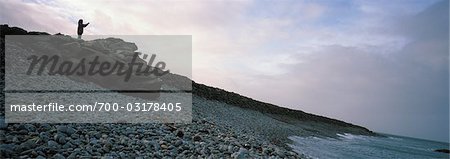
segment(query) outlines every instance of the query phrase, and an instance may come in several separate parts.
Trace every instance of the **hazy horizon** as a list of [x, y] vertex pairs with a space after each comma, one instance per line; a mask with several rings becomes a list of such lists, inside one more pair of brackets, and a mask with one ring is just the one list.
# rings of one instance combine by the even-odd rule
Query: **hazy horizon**
[[221, 88], [269, 103], [341, 120], [366, 127], [372, 131], [444, 142], [449, 143], [449, 2], [445, 0], [428, 0], [370, 1], [356, 0], [346, 1], [213, 1], [127, 1], [126, 5], [119, 1], [87, 1], [53, 0], [49, 1], [31, 0], [6, 0], [0, 2], [0, 23], [32, 30], [75, 35], [78, 18], [91, 23], [85, 30], [85, 35], [192, 35], [193, 59], [192, 77], [194, 81]]

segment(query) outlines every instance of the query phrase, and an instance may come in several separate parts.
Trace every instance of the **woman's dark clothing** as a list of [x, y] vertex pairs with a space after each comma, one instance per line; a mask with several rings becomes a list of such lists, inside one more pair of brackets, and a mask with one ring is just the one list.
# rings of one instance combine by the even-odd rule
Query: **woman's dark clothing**
[[83, 33], [84, 27], [86, 27], [89, 23], [86, 24], [78, 23], [78, 35], [82, 35]]

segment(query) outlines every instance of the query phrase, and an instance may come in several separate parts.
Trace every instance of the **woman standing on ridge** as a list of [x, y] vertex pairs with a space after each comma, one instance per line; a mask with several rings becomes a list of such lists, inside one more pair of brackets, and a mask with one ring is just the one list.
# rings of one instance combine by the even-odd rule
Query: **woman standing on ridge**
[[77, 31], [78, 35], [78, 39], [81, 39], [81, 35], [83, 34], [84, 27], [88, 26], [89, 24], [90, 23], [84, 24], [83, 25], [83, 20], [81, 19], [79, 19], [78, 24], [78, 33]]

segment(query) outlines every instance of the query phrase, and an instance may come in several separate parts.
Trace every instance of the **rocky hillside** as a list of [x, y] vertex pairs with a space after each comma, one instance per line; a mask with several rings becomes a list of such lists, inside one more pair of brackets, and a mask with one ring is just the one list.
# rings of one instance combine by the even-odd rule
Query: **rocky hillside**
[[[178, 157], [234, 157], [238, 158], [243, 156], [252, 157], [265, 156], [297, 158], [302, 156], [290, 151], [286, 144], [290, 142], [287, 136], [321, 136], [334, 137], [338, 133], [349, 133], [367, 135], [374, 135], [376, 134], [363, 127], [341, 121], [304, 112], [281, 107], [271, 104], [262, 102], [231, 92], [197, 83], [183, 76], [173, 74], [169, 74], [158, 78], [138, 78], [137, 85], [130, 85], [126, 87], [135, 87], [147, 85], [152, 89], [165, 86], [182, 90], [190, 90], [185, 84], [192, 83], [193, 103], [193, 124], [65, 124], [2, 124], [0, 120], [0, 139], [2, 144], [0, 148], [1, 156], [14, 157], [22, 156], [29, 157], [55, 157], [106, 156], [121, 157], [144, 156], [161, 157], [165, 156]], [[125, 42], [120, 39], [111, 38], [91, 41], [84, 41], [80, 44], [97, 51], [106, 52], [103, 60], [129, 59], [129, 54], [134, 52], [137, 48], [134, 44]], [[0, 25], [2, 57], [5, 57], [4, 51], [5, 46], [4, 35], [50, 35], [43, 32], [29, 32], [20, 28]], [[87, 77], [67, 78], [76, 82], [73, 87], [85, 87], [84, 82], [88, 81], [104, 88], [111, 89], [118, 89], [114, 83], [105, 83], [95, 78]], [[18, 53], [36, 54], [43, 51], [48, 52], [50, 48], [36, 46], [45, 50], [35, 50], [31, 52], [24, 50]], [[79, 45], [74, 43], [75, 39], [59, 34], [61, 38], [66, 39], [65, 45]], [[4, 87], [4, 69], [2, 66], [1, 71], [2, 76], [2, 90]], [[4, 92], [2, 92], [2, 115], [4, 108]], [[3, 67], [5, 58], [1, 59]], [[68, 58], [75, 59], [71, 54]], [[72, 130], [67, 133], [66, 128]], [[124, 45], [113, 45], [119, 43]], [[139, 97], [145, 99], [150, 97]]]
[[[243, 96], [233, 92], [229, 92], [225, 90], [197, 83], [183, 76], [171, 74], [170, 75], [161, 77], [164, 84], [178, 88], [181, 90], [186, 90], [186, 83], [192, 83], [193, 94], [211, 100], [220, 101], [232, 105], [261, 112], [265, 114], [273, 115], [275, 117], [289, 118], [291, 120], [307, 121], [320, 122], [342, 127], [347, 127], [362, 130], [357, 134], [374, 134], [366, 128], [338, 120], [312, 114], [303, 112], [304, 111], [290, 109], [259, 101]], [[126, 51], [121, 55], [126, 55], [128, 59], [132, 58], [130, 54], [138, 49], [135, 44], [127, 43], [120, 39], [108, 39], [106, 40], [95, 40], [89, 43], [89, 45], [98, 47], [94, 49], [101, 50], [116, 50], [118, 49]], [[40, 32], [28, 32], [20, 28], [14, 27], [10, 28], [2, 25], [2, 37], [5, 35], [48, 35], [48, 33]], [[134, 87], [150, 85], [148, 84], [143, 84], [143, 82], [152, 80], [146, 79], [140, 79], [137, 81], [132, 82], [137, 84]], [[66, 44], [76, 40], [68, 38]], [[118, 56], [115, 54], [111, 53], [107, 56]], [[104, 84], [104, 82], [97, 81], [94, 83]], [[117, 46], [112, 46], [112, 44], [117, 44], [122, 44]], [[102, 81], [107, 81], [109, 80], [99, 79]], [[61, 54], [62, 57], [67, 55]], [[117, 60], [121, 58], [113, 58]], [[155, 89], [153, 87], [148, 89]], [[47, 49], [42, 51], [48, 51]], [[72, 49], [67, 51], [73, 51]], [[92, 79], [98, 79], [97, 77]], [[145, 87], [141, 89], [147, 89]]]

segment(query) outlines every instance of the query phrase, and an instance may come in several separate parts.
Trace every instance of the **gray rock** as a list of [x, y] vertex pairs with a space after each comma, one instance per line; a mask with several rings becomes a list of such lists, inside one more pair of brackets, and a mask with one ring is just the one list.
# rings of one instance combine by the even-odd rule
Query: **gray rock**
[[163, 156], [163, 155], [159, 150], [158, 152], [154, 153], [155, 157], [160, 158], [164, 157]]
[[49, 131], [53, 128], [48, 124], [46, 123], [42, 123], [39, 128], [40, 130], [45, 131]]
[[112, 152], [108, 154], [105, 155], [107, 156], [111, 156], [115, 158], [119, 157], [119, 156], [116, 152]]
[[38, 152], [37, 152], [34, 150], [32, 150], [30, 154], [31, 156], [35, 157], [39, 155]]
[[98, 144], [98, 140], [95, 138], [91, 138], [89, 143], [93, 145], [97, 145]]
[[244, 148], [249, 149], [251, 148], [251, 145], [247, 143], [246, 142], [243, 146]]
[[20, 130], [19, 131], [18, 129], [17, 134], [22, 135], [26, 135], [30, 132], [28, 130], [24, 129]]
[[61, 148], [61, 145], [60, 145], [56, 142], [52, 140], [49, 140], [47, 143], [48, 148], [51, 150], [56, 151]]
[[75, 145], [81, 145], [82, 143], [83, 142], [79, 139], [78, 139], [71, 140], [71, 143]]
[[96, 132], [95, 134], [94, 132], [94, 137], [98, 139], [99, 139], [103, 136], [98, 132]]
[[170, 155], [173, 157], [177, 155], [178, 153], [178, 151], [175, 147], [174, 149], [170, 149]]
[[16, 146], [18, 152], [19, 150], [20, 152], [34, 148], [38, 145], [36, 145], [36, 140], [32, 139], [31, 139], [27, 140], [28, 141], [21, 143], [17, 148]]
[[54, 140], [61, 144], [65, 144], [67, 142], [66, 137], [66, 135], [62, 133], [58, 132], [54, 137]]
[[6, 135], [5, 130], [0, 130], [0, 143], [4, 143], [4, 142], [6, 139]]
[[0, 116], [0, 129], [6, 129], [8, 125], [8, 123], [6, 123], [4, 116]]
[[35, 158], [37, 159], [46, 159], [46, 158], [40, 155]]
[[22, 124], [24, 125], [20, 125], [19, 128], [21, 130], [26, 130], [28, 132], [35, 132], [36, 131], [36, 127], [34, 125], [30, 124]]
[[177, 147], [183, 144], [183, 141], [181, 140], [177, 140], [174, 144], [174, 146], [178, 146]]
[[160, 144], [156, 143], [155, 141], [152, 141], [148, 143], [153, 146], [155, 151], [159, 151], [161, 149]]
[[202, 137], [198, 135], [196, 135], [193, 137], [193, 141], [201, 141], [202, 139]]
[[233, 153], [233, 146], [231, 145], [230, 144], [227, 148], [227, 152], [232, 153]]
[[19, 139], [17, 138], [19, 137], [13, 136], [11, 141], [15, 143], [20, 143]]
[[68, 135], [69, 136], [77, 132], [76, 131], [74, 128], [68, 126], [62, 125], [63, 126], [58, 126], [57, 129], [58, 132], [64, 133]]
[[119, 152], [119, 156], [122, 158], [126, 158], [127, 157], [125, 153], [123, 152]]
[[210, 150], [206, 147], [203, 147], [201, 151], [199, 152], [203, 155], [208, 156], [210, 154]]
[[35, 158], [37, 159], [47, 159], [43, 156], [39, 155], [39, 156]]
[[54, 157], [51, 158], [56, 159], [64, 159], [66, 158], [62, 155], [58, 153], [52, 156]]
[[176, 136], [180, 138], [183, 138], [184, 134], [185, 133], [181, 130], [177, 130], [179, 131], [176, 131]]
[[66, 158], [69, 159], [76, 159], [77, 157], [78, 152], [73, 152]]
[[0, 155], [1, 153], [3, 157], [12, 157], [12, 156], [14, 153], [14, 149], [16, 149], [16, 145], [12, 144], [0, 144]]
[[41, 132], [39, 135], [39, 137], [42, 141], [47, 142], [50, 138], [50, 134], [47, 132]]
[[62, 147], [64, 149], [66, 149], [74, 147], [70, 142], [65, 143]]
[[70, 137], [74, 139], [80, 138], [80, 135], [77, 134], [75, 133], [70, 136]]
[[291, 156], [295, 156], [297, 154], [294, 152], [290, 151], [289, 154]]
[[243, 159], [247, 158], [248, 154], [248, 150], [244, 148], [240, 148], [238, 152], [233, 153], [231, 156], [232, 157], [236, 159]]
[[285, 153], [280, 149], [278, 147], [275, 151], [276, 155], [282, 158], [286, 157], [285, 156]]
[[114, 157], [112, 156], [105, 156], [101, 157], [101, 159], [114, 159]]

